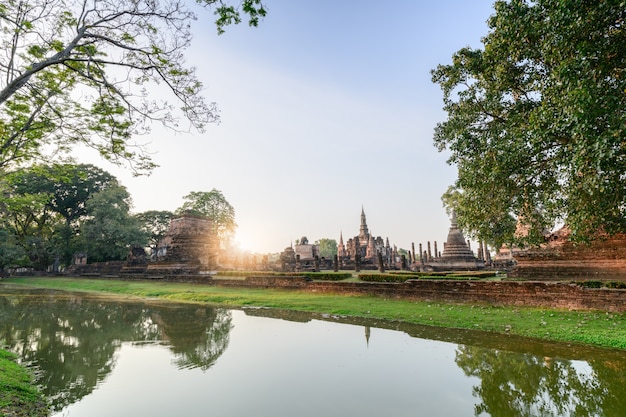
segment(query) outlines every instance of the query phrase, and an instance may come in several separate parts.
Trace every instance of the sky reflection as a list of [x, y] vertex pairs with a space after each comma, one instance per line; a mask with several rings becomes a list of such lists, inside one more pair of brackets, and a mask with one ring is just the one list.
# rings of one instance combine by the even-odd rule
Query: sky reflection
[[179, 370], [169, 349], [161, 344], [121, 345], [113, 373], [92, 393], [56, 416], [89, 417], [120, 415], [149, 416], [204, 416], [209, 414], [223, 416], [326, 416], [341, 415], [370, 416], [391, 415], [466, 416], [476, 403], [471, 394], [475, 379], [466, 377], [454, 362], [456, 348], [454, 344], [416, 339], [402, 333], [383, 329], [371, 329], [368, 345], [364, 327], [313, 320], [307, 324], [257, 317], [251, 317], [240, 311], [233, 311], [233, 327], [228, 348], [210, 370], [192, 369]]

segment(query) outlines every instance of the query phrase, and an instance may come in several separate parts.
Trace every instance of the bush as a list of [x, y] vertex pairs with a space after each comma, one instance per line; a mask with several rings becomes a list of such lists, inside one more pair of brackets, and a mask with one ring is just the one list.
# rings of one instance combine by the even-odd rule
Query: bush
[[272, 276], [276, 277], [295, 276], [303, 276], [311, 279], [322, 280], [331, 280], [336, 281], [353, 277], [351, 273], [329, 272], [288, 272], [266, 271], [221, 271], [217, 274], [224, 277], [247, 277], [251, 276], [264, 277]]
[[368, 282], [404, 282], [409, 279], [417, 279], [418, 277], [417, 275], [401, 274], [359, 274], [358, 276], [360, 280]]
[[450, 276], [458, 277], [458, 276], [475, 278], [478, 279], [482, 279], [495, 277], [498, 274], [494, 271], [467, 271], [463, 272], [456, 272], [450, 273]]
[[589, 280], [587, 281], [581, 281], [577, 282], [577, 285], [587, 288], [599, 288], [603, 287], [603, 283], [600, 281]]
[[351, 273], [329, 272], [303, 272], [299, 273], [295, 273], [290, 275], [303, 276], [311, 279], [318, 280], [322, 280], [337, 281], [353, 277]]

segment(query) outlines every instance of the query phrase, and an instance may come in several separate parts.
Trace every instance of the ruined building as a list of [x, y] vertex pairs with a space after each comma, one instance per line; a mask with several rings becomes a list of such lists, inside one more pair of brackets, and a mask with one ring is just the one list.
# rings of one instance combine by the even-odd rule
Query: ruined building
[[217, 268], [217, 247], [215, 235], [212, 229], [212, 221], [208, 217], [186, 213], [171, 219], [167, 234], [157, 247], [156, 262], [150, 263], [147, 269], [148, 273], [170, 274], [187, 273], [200, 273]]
[[354, 260], [358, 259], [365, 264], [369, 263], [373, 264], [377, 264], [377, 259], [380, 253], [385, 264], [390, 264], [395, 262], [395, 257], [397, 256], [396, 249], [390, 247], [389, 239], [383, 240], [381, 236], [375, 237], [369, 231], [366, 220], [366, 216], [362, 207], [359, 234], [351, 238], [344, 244], [343, 233], [340, 231], [340, 237], [337, 249], [337, 255], [339, 260]]

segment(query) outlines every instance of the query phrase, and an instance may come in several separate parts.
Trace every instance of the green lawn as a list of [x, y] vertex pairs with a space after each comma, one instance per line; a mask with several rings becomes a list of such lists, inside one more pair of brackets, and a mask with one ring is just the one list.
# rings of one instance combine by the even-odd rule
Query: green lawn
[[19, 365], [15, 361], [15, 356], [7, 351], [0, 350], [0, 416], [25, 417], [41, 417], [49, 415], [48, 408], [44, 397], [38, 388], [32, 385], [33, 377], [29, 370]]
[[504, 333], [555, 341], [580, 343], [598, 346], [626, 349], [626, 314], [620, 314], [591, 311], [573, 311], [553, 309], [505, 307], [475, 304], [428, 303], [368, 296], [357, 296], [322, 294], [292, 290], [236, 288], [182, 283], [72, 278], [45, 278], [13, 278], [0, 281], [8, 284], [64, 290], [93, 292], [120, 296], [144, 297], [183, 302], [195, 302], [236, 308], [248, 306], [276, 308], [329, 314], [402, 321], [412, 323], [452, 328], [471, 329]]

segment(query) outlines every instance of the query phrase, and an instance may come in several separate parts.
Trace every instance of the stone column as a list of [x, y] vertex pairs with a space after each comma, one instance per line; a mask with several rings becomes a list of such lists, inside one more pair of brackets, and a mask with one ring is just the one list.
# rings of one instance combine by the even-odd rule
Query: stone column
[[484, 254], [485, 262], [490, 264], [491, 262], [491, 258], [487, 243], [485, 242], [483, 242], [484, 248]]
[[437, 246], [437, 241], [434, 241], [434, 250], [435, 258], [438, 258], [439, 256], [439, 254]]
[[333, 268], [334, 272], [338, 272], [339, 269], [338, 256], [336, 253], [333, 257]]
[[427, 251], [428, 255], [427, 258], [427, 262], [430, 262], [432, 258], [431, 245], [430, 241], [428, 241], [427, 244]]
[[296, 259], [295, 272], [297, 272], [297, 273], [301, 271], [301, 264], [300, 255], [298, 254], [296, 254]]
[[424, 263], [424, 254], [421, 242], [419, 245], [419, 249], [420, 263]]
[[384, 273], [385, 271], [382, 253], [378, 252], [377, 254], [378, 262], [378, 268], [380, 273]]
[[[413, 241], [411, 244], [412, 248], [412, 252], [413, 256], [412, 259], [412, 263], [415, 263], [416, 262], [415, 249], [415, 245]], [[420, 251], [421, 253], [421, 250]]]

